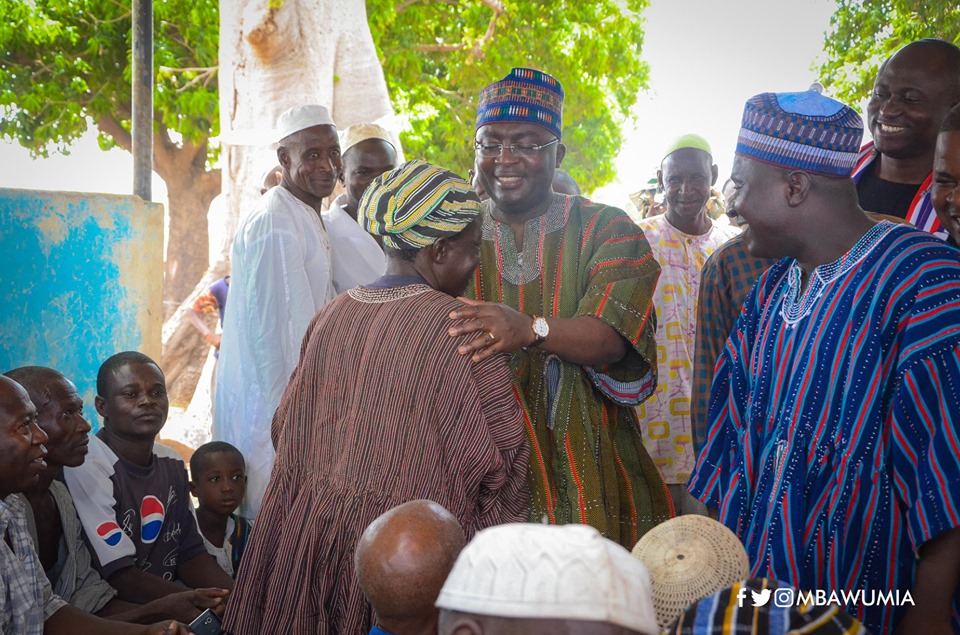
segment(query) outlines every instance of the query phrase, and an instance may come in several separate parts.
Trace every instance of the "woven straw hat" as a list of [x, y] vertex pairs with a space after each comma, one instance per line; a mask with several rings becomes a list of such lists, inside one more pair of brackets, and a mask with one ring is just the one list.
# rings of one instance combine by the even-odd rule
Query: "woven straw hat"
[[749, 559], [743, 546], [734, 533], [720, 523], [704, 516], [684, 515], [662, 523], [645, 534], [634, 547], [632, 554], [642, 562], [650, 573], [653, 589], [653, 600], [658, 622], [662, 628], [666, 627], [690, 605], [725, 588], [749, 576]]

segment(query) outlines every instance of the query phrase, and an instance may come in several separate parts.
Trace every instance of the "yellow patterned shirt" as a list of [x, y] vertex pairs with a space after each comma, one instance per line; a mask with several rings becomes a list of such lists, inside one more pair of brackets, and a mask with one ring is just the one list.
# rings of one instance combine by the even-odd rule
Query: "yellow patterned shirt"
[[655, 393], [636, 409], [645, 445], [668, 484], [687, 484], [696, 460], [692, 437], [690, 417], [696, 325], [697, 302], [703, 265], [712, 252], [740, 231], [736, 228], [713, 221], [710, 232], [699, 236], [685, 234], [671, 225], [663, 215], [642, 219], [639, 223], [662, 270], [654, 295], [657, 324], [656, 337], [659, 381]]

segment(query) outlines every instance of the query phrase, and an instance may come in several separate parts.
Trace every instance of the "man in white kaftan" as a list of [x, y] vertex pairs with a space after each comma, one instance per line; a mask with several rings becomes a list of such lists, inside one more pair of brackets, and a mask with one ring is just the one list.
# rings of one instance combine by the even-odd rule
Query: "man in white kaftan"
[[285, 111], [278, 120], [278, 156], [282, 170], [282, 182], [263, 195], [252, 212], [240, 223], [231, 249], [231, 301], [225, 313], [214, 415], [213, 439], [231, 443], [245, 455], [248, 471], [247, 496], [240, 513], [251, 519], [257, 514], [270, 477], [274, 456], [271, 434], [272, 417], [299, 358], [301, 341], [314, 314], [336, 294], [333, 286], [330, 241], [320, 217], [321, 200], [331, 194], [342, 167], [337, 132], [326, 108], [319, 106], [301, 106]]
[[371, 283], [386, 272], [386, 260], [382, 248], [375, 238], [363, 228], [358, 215], [359, 202], [364, 192], [375, 178], [397, 167], [398, 163], [398, 154], [388, 131], [379, 125], [371, 123], [360, 123], [349, 127], [341, 134], [340, 139], [343, 167], [340, 180], [346, 190], [333, 201], [322, 216], [332, 244], [333, 280], [337, 293], [341, 293], [357, 286]]

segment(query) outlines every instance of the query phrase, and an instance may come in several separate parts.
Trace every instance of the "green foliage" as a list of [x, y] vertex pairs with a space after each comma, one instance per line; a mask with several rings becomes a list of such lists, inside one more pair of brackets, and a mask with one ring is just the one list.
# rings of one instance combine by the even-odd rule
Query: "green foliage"
[[648, 0], [563, 0], [556, 2], [529, 2], [521, 0], [502, 0], [503, 13], [495, 20], [492, 37], [486, 37], [499, 2], [495, 0], [366, 0], [369, 21], [395, 109], [409, 120], [410, 128], [401, 135], [406, 155], [424, 157], [465, 174], [474, 165], [472, 144], [477, 101], [481, 88], [505, 76], [513, 66], [537, 67], [558, 78], [565, 88], [564, 140], [569, 152], [563, 164], [586, 192], [610, 181], [615, 175], [614, 161], [624, 140], [620, 129], [648, 78], [648, 66], [640, 59], [643, 37], [641, 13]]
[[[124, 129], [129, 131], [131, 106], [131, 0], [0, 0], [0, 14], [6, 17], [0, 24], [0, 135], [16, 139], [37, 156], [47, 156], [51, 148], [63, 152], [88, 128], [89, 120], [113, 119]], [[218, 0], [154, 0], [155, 117], [158, 131], [167, 128], [199, 144], [219, 132], [219, 100], [216, 75], [219, 11]], [[115, 145], [118, 139], [100, 135], [101, 147]]]
[[[505, 75], [514, 66], [534, 66], [555, 75], [565, 86], [564, 139], [569, 150], [564, 165], [587, 192], [614, 177], [614, 161], [623, 141], [620, 128], [648, 77], [647, 65], [640, 59], [643, 33], [641, 13], [649, 0], [563, 0], [552, 3], [505, 0], [502, 6], [495, 0], [367, 0], [368, 16], [395, 109], [411, 122], [402, 139], [408, 156], [422, 156], [465, 173], [473, 163], [472, 136], [479, 89]], [[63, 152], [94, 122], [110, 118], [129, 131], [131, 59], [131, 0], [0, 0], [0, 83], [0, 135], [16, 139], [36, 155], [46, 156], [51, 149]], [[198, 144], [219, 132], [216, 71], [219, 33], [218, 0], [153, 0], [156, 79], [155, 108], [158, 130], [168, 129]], [[101, 133], [101, 145], [106, 148], [119, 141]], [[279, 6], [283, 0], [270, 0], [270, 6]]]
[[837, 0], [837, 10], [831, 20], [831, 29], [824, 40], [827, 59], [819, 68], [824, 85], [831, 87], [834, 95], [848, 103], [858, 103], [869, 96], [881, 62], [907, 43], [922, 38], [940, 38], [960, 44], [960, 4], [955, 0]]

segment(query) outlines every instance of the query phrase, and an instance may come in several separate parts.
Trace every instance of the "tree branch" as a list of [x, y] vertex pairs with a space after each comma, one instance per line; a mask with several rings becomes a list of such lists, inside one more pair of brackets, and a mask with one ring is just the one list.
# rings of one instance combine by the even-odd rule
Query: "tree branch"
[[438, 52], [445, 53], [466, 49], [466, 44], [461, 43], [459, 44], [427, 44], [417, 45], [415, 48], [416, 51], [426, 53], [434, 53]]
[[131, 133], [123, 128], [119, 121], [110, 114], [98, 116], [95, 122], [98, 129], [104, 134], [109, 136], [122, 148], [127, 151], [132, 153], [132, 137]]
[[194, 72], [209, 73], [218, 71], [218, 66], [200, 67], [189, 67], [179, 68], [164, 66], [159, 66], [158, 68], [159, 72], [177, 73], [186, 72]]
[[395, 8], [395, 11], [398, 15], [406, 11], [409, 7], [422, 1], [423, 0], [406, 0]]
[[[482, 59], [485, 55], [483, 50], [493, 39], [498, 18], [505, 12], [505, 6], [498, 0], [480, 0], [482, 4], [491, 9], [493, 13], [484, 36], [471, 47], [471, 53], [475, 58]], [[422, 44], [415, 47], [416, 51], [424, 53], [447, 53], [468, 49], [466, 42], [458, 44]], [[407, 0], [396, 9], [398, 13], [420, 0]]]

